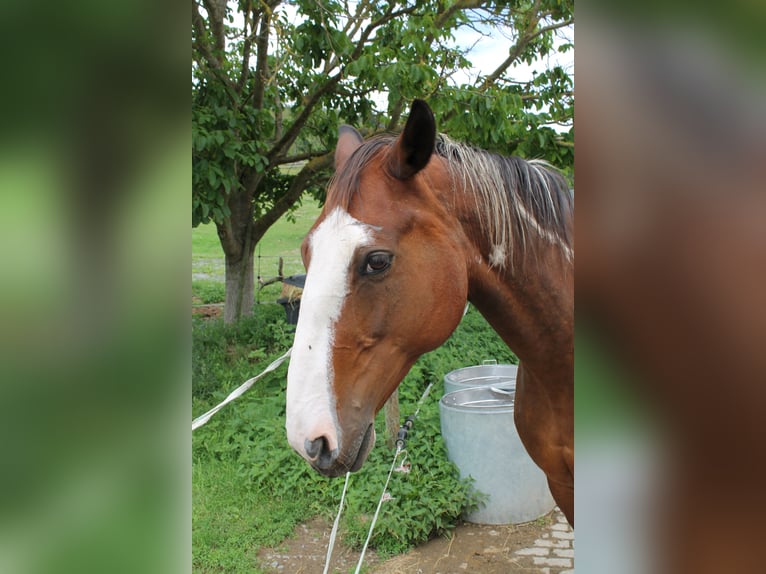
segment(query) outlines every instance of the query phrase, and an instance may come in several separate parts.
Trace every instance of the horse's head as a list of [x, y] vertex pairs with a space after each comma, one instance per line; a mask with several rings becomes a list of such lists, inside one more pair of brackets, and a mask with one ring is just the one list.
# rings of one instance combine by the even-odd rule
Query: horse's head
[[290, 444], [318, 471], [331, 477], [360, 469], [375, 442], [374, 417], [419, 356], [443, 343], [459, 322], [467, 296], [466, 258], [460, 253], [466, 239], [458, 223], [437, 198], [450, 185], [448, 175], [438, 160], [430, 161], [437, 136], [433, 116], [426, 103], [416, 100], [404, 130], [397, 140], [364, 142], [354, 128], [341, 127], [335, 158], [336, 173], [323, 212], [303, 242], [302, 251], [307, 275], [288, 375], [287, 400], [287, 433]]

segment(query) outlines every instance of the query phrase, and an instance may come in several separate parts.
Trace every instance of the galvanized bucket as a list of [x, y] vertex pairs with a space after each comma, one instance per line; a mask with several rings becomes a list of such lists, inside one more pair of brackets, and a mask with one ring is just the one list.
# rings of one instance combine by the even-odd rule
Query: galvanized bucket
[[483, 506], [463, 516], [468, 522], [484, 524], [498, 524], [521, 523], [536, 519], [550, 511], [555, 504], [548, 487], [545, 475], [531, 460], [522, 444], [513, 421], [513, 392], [485, 386], [456, 391], [443, 396], [440, 402], [440, 414], [442, 434], [446, 444], [449, 459], [459, 468], [461, 478], [474, 477], [474, 489], [488, 496]]
[[498, 364], [494, 361], [487, 361], [482, 365], [472, 366], [454, 370], [444, 375], [444, 394], [460, 390], [481, 386], [492, 386], [511, 390], [515, 390], [518, 366], [510, 364]]

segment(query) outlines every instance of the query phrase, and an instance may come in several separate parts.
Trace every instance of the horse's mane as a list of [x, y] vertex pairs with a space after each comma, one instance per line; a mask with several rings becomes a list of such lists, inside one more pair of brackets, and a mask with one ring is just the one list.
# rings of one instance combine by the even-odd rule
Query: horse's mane
[[490, 263], [494, 266], [503, 267], [513, 259], [513, 249], [518, 246], [523, 252], [534, 251], [538, 242], [528, 241], [529, 233], [536, 233], [544, 239], [560, 248], [567, 259], [572, 259], [571, 215], [573, 210], [573, 197], [565, 178], [548, 163], [541, 160], [527, 160], [514, 156], [506, 157], [454, 141], [445, 136], [437, 138], [436, 154], [443, 159], [454, 182], [474, 196], [481, 225], [491, 242]]
[[[573, 260], [571, 220], [573, 209], [573, 195], [564, 177], [547, 162], [540, 160], [527, 160], [514, 156], [506, 157], [454, 141], [443, 135], [438, 135], [434, 154], [442, 159], [450, 175], [455, 190], [462, 189], [474, 197], [481, 226], [492, 246], [488, 255], [491, 266], [502, 268], [512, 263], [514, 247], [520, 247], [522, 254], [536, 254], [537, 241], [528, 241], [529, 233], [535, 233], [549, 243], [558, 247], [566, 260]], [[336, 173], [330, 182], [328, 199], [347, 209], [359, 188], [359, 178], [362, 171], [382, 148], [390, 146], [397, 138], [395, 134], [382, 134], [365, 141], [350, 157], [341, 171]]]

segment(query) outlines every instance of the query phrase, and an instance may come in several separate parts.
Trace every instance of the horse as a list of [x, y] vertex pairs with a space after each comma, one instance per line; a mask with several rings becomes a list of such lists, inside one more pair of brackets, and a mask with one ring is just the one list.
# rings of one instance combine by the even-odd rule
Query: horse
[[286, 426], [288, 443], [318, 472], [332, 478], [361, 468], [375, 442], [374, 418], [419, 356], [443, 344], [459, 323], [469, 300], [520, 359], [515, 398], [514, 418], [518, 433], [532, 460], [545, 472], [551, 493], [571, 525], [574, 521], [573, 368], [573, 196], [565, 178], [546, 162], [496, 155], [437, 134], [434, 114], [423, 100], [414, 100], [402, 133], [375, 136], [366, 141], [353, 127], [341, 125], [335, 154], [335, 173], [329, 183], [325, 205], [300, 247], [307, 274], [287, 377]]

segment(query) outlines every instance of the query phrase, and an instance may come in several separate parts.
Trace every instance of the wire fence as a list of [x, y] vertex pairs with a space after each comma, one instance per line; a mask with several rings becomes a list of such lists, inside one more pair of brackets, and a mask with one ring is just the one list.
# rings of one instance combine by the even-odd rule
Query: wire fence
[[[271, 253], [263, 253], [258, 248], [254, 257], [255, 300], [257, 304], [265, 303], [272, 304], [282, 295], [283, 285], [282, 280], [290, 276], [304, 274], [305, 270], [301, 257], [293, 252], [289, 254]], [[220, 284], [220, 293], [222, 298], [225, 279], [225, 267], [224, 256], [217, 258], [197, 258], [192, 261], [192, 281]]]

